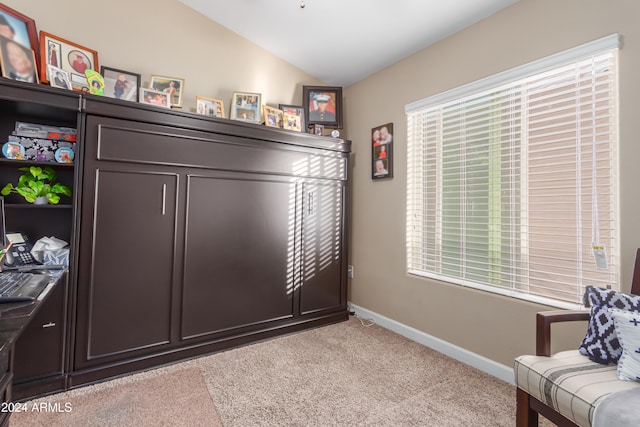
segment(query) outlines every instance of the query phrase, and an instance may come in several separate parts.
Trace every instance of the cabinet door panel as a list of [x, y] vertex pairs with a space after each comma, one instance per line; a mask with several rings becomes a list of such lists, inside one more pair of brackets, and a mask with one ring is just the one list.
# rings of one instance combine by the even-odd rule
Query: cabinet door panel
[[343, 235], [343, 221], [344, 189], [341, 184], [333, 182], [306, 182], [304, 186], [303, 196], [302, 247], [302, 285], [300, 291], [300, 309], [302, 314], [314, 312], [322, 310], [339, 308], [343, 303], [342, 299], [344, 294], [342, 291], [343, 279], [342, 269], [344, 248]]
[[33, 379], [57, 375], [62, 375], [64, 362], [64, 336], [66, 325], [66, 308], [67, 278], [63, 277], [58, 283], [29, 324], [22, 333], [16, 343], [14, 353], [14, 384]]
[[295, 222], [296, 184], [288, 181], [247, 179], [224, 177], [189, 176], [186, 239], [185, 246], [182, 319], [182, 337], [186, 338], [292, 316], [293, 312], [293, 301], [292, 297], [295, 268], [293, 264], [296, 231]]
[[91, 262], [82, 265], [90, 271], [81, 271], [81, 278], [88, 278], [86, 320], [88, 324], [85, 353], [82, 358], [88, 360], [159, 345], [170, 341], [171, 305], [175, 243], [176, 193], [178, 177], [174, 174], [162, 173], [97, 169], [95, 178], [93, 218], [94, 222], [92, 241], [82, 248], [91, 250]]

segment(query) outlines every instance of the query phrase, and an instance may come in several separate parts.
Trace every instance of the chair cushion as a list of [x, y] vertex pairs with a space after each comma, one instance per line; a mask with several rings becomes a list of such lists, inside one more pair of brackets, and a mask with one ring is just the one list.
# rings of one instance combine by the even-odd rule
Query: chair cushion
[[640, 381], [640, 313], [634, 312], [630, 312], [617, 309], [611, 309], [611, 314], [614, 320], [616, 332], [623, 350], [622, 355], [619, 360], [617, 370], [618, 379], [630, 381]]
[[636, 387], [640, 387], [640, 383], [619, 380], [616, 375], [616, 365], [605, 365], [594, 362], [585, 356], [581, 355], [577, 349], [556, 353], [550, 357], [527, 355], [516, 358], [515, 363], [515, 375], [516, 385], [533, 397], [554, 409], [570, 420], [581, 426], [590, 426], [592, 421], [595, 408], [601, 400], [611, 393]]
[[592, 286], [587, 286], [586, 291], [586, 296], [592, 307], [586, 335], [579, 347], [580, 353], [588, 357], [592, 360], [596, 362], [605, 364], [616, 363], [622, 354], [622, 349], [618, 340], [613, 319], [609, 311], [612, 307], [628, 311], [640, 312], [640, 296], [630, 295], [608, 289], [603, 289]]

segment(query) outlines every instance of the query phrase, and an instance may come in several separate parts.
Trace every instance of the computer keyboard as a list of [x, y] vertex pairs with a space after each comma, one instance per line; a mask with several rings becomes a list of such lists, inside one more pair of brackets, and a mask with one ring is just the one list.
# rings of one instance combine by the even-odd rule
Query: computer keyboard
[[0, 297], [9, 297], [13, 296], [15, 292], [19, 290], [23, 285], [29, 281], [32, 275], [27, 273], [7, 272], [2, 272], [0, 275]]

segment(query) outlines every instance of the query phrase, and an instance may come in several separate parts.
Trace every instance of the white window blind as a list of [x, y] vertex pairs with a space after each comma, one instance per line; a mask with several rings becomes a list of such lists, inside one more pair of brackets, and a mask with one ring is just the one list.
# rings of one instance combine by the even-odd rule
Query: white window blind
[[[407, 260], [409, 273], [559, 306], [574, 307], [580, 304], [586, 285], [617, 287], [618, 268], [617, 203], [617, 76], [616, 65], [618, 37], [614, 35], [505, 73], [407, 106], [408, 128]], [[606, 246], [608, 268], [597, 268], [592, 252], [593, 243]]]

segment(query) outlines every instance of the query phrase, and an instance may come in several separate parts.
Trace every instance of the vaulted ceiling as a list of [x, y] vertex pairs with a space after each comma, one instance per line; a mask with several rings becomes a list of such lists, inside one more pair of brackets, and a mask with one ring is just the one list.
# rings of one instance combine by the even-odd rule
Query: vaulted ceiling
[[286, 61], [330, 85], [348, 86], [408, 56], [473, 24], [518, 1], [514, 0], [180, 0], [181, 2]]

